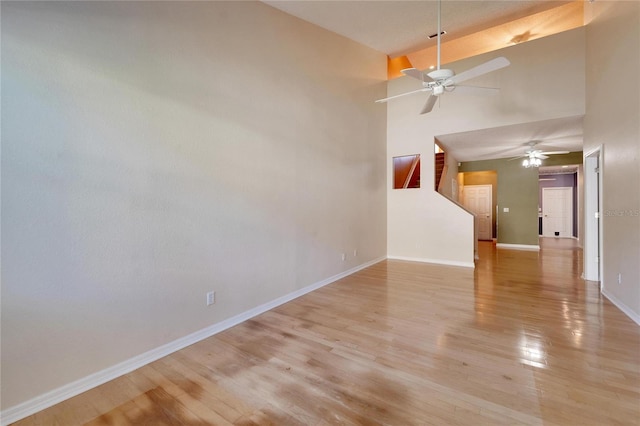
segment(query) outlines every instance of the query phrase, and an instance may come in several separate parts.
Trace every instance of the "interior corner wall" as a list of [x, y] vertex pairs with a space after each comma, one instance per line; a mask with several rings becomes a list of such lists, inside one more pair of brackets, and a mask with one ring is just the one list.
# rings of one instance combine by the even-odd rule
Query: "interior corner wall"
[[[393, 190], [390, 177], [387, 182], [388, 256], [467, 264], [473, 264], [473, 219], [471, 215], [433, 190], [434, 162], [434, 137], [443, 135], [557, 118], [580, 116], [584, 114], [585, 84], [584, 77], [585, 55], [585, 31], [583, 27], [452, 63], [444, 66], [459, 73], [499, 56], [506, 56], [511, 62], [510, 66], [469, 81], [468, 84], [501, 88], [500, 95], [493, 97], [471, 96], [455, 93], [445, 93], [432, 112], [424, 115], [418, 114], [428, 95], [423, 93], [397, 98], [387, 103], [387, 163], [390, 171], [391, 157], [419, 153], [421, 157], [423, 184], [419, 190]], [[420, 82], [410, 77], [402, 77], [389, 81], [387, 97], [420, 88]], [[534, 232], [532, 236], [518, 236], [519, 244], [537, 244], [537, 179], [533, 177], [532, 196]], [[539, 78], [550, 75], [554, 78]]]
[[[2, 411], [266, 303], [386, 256], [386, 109], [373, 102], [386, 94], [386, 56], [258, 2], [2, 2], [2, 160], [2, 325]], [[216, 305], [207, 308], [204, 294], [216, 291]]]
[[[640, 325], [640, 189], [640, 93], [640, 3], [635, 0], [585, 3], [585, 9], [593, 17], [587, 28], [586, 61], [586, 81], [587, 85], [586, 112], [584, 122], [584, 151], [588, 153], [601, 147], [604, 161], [600, 166], [602, 177], [601, 200], [602, 257], [601, 286], [603, 293]], [[614, 80], [623, 84], [611, 84]]]
[[494, 199], [497, 205], [496, 230], [497, 242], [503, 244], [538, 246], [538, 178], [537, 169], [531, 168], [523, 168], [519, 162], [502, 159], [498, 159], [462, 163], [459, 170], [465, 172], [465, 184], [469, 183], [466, 177], [474, 174], [469, 172], [496, 171], [497, 189]]

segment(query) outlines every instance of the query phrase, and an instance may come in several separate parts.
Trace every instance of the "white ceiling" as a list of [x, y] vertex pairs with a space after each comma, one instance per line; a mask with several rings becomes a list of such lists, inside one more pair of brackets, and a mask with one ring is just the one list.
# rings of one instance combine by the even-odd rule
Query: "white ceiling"
[[443, 148], [460, 162], [513, 157], [524, 155], [532, 142], [536, 143], [535, 149], [546, 151], [581, 151], [583, 144], [583, 116], [548, 120], [460, 133], [436, 136]]
[[[420, 1], [387, 1], [365, 0], [354, 1], [332, 0], [263, 0], [263, 2], [290, 14], [365, 45], [393, 57], [413, 52], [433, 45], [436, 40], [428, 40], [426, 36], [437, 32], [437, 4], [436, 0]], [[539, 141], [544, 151], [582, 151], [582, 117], [571, 117], [566, 119], [552, 120], [478, 131], [439, 136], [442, 146], [459, 161], [468, 161], [511, 157], [524, 154], [530, 141]], [[447, 31], [442, 42], [466, 35], [568, 3], [567, 1], [535, 0], [462, 1], [457, 0], [442, 0], [442, 29]]]
[[[393, 57], [409, 53], [435, 44], [435, 40], [429, 40], [426, 36], [437, 33], [437, 4], [436, 0], [418, 1], [399, 0], [395, 1], [359, 0], [354, 1], [332, 0], [263, 0], [263, 2], [292, 15], [341, 35]], [[443, 42], [497, 25], [568, 3], [568, 1], [534, 0], [513, 0], [475, 1], [442, 0], [442, 28], [448, 32], [442, 39]]]

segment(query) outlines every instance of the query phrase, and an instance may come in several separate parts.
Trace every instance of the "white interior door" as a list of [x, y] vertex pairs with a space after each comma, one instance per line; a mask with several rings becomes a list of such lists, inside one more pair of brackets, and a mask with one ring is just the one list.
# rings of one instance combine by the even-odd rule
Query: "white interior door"
[[483, 240], [492, 240], [492, 218], [493, 214], [492, 205], [492, 185], [465, 185], [463, 193], [463, 205], [477, 216], [478, 224], [478, 239]]
[[542, 225], [544, 237], [571, 237], [573, 233], [573, 188], [569, 187], [557, 187], [555, 188], [542, 188], [543, 196], [542, 206], [543, 214]]

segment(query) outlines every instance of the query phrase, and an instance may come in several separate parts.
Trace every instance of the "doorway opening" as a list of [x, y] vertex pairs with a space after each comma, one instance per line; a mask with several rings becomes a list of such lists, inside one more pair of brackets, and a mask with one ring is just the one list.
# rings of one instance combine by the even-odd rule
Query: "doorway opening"
[[539, 174], [538, 227], [540, 236], [548, 237], [579, 238], [578, 196], [580, 191], [578, 175], [579, 165], [564, 165], [560, 166], [540, 167]]
[[542, 188], [542, 236], [547, 237], [558, 237], [567, 238], [573, 236], [573, 217], [574, 213], [573, 192], [573, 187], [556, 187], [554, 188]]

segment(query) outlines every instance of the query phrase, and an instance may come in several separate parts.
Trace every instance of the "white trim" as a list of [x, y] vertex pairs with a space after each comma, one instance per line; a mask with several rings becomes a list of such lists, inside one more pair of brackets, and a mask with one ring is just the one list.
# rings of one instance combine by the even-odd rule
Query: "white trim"
[[151, 350], [108, 368], [70, 383], [0, 412], [0, 425], [4, 426], [15, 422], [100, 385], [112, 380], [188, 346], [198, 342], [299, 297], [375, 264], [386, 259], [386, 257], [381, 257], [305, 287], [210, 326]]
[[414, 261], [412, 262], [430, 263], [443, 265], [450, 266], [455, 266], [462, 267], [475, 268], [475, 263], [473, 262], [448, 261], [446, 260], [436, 259], [420, 258], [400, 256], [388, 256], [388, 259], [393, 260]]
[[[594, 220], [593, 213], [598, 212], [603, 213], [603, 146], [601, 145], [583, 155], [583, 177], [584, 187], [583, 191], [585, 196], [583, 217], [584, 223], [583, 268], [583, 274], [586, 280], [596, 281], [600, 281], [604, 270], [603, 241], [603, 235], [604, 222], [601, 218]], [[595, 174], [591, 169], [593, 165], [594, 160], [597, 161], [597, 166], [600, 172]]]
[[626, 305], [621, 301], [614, 296], [608, 293], [603, 286], [601, 293], [603, 295], [612, 303], [625, 314], [633, 320], [636, 324], [640, 325], [640, 315], [632, 310], [631, 308]]
[[533, 251], [539, 251], [541, 246], [537, 245], [533, 245], [513, 244], [501, 243], [497, 243], [496, 246], [497, 248], [502, 249], [524, 250]]

